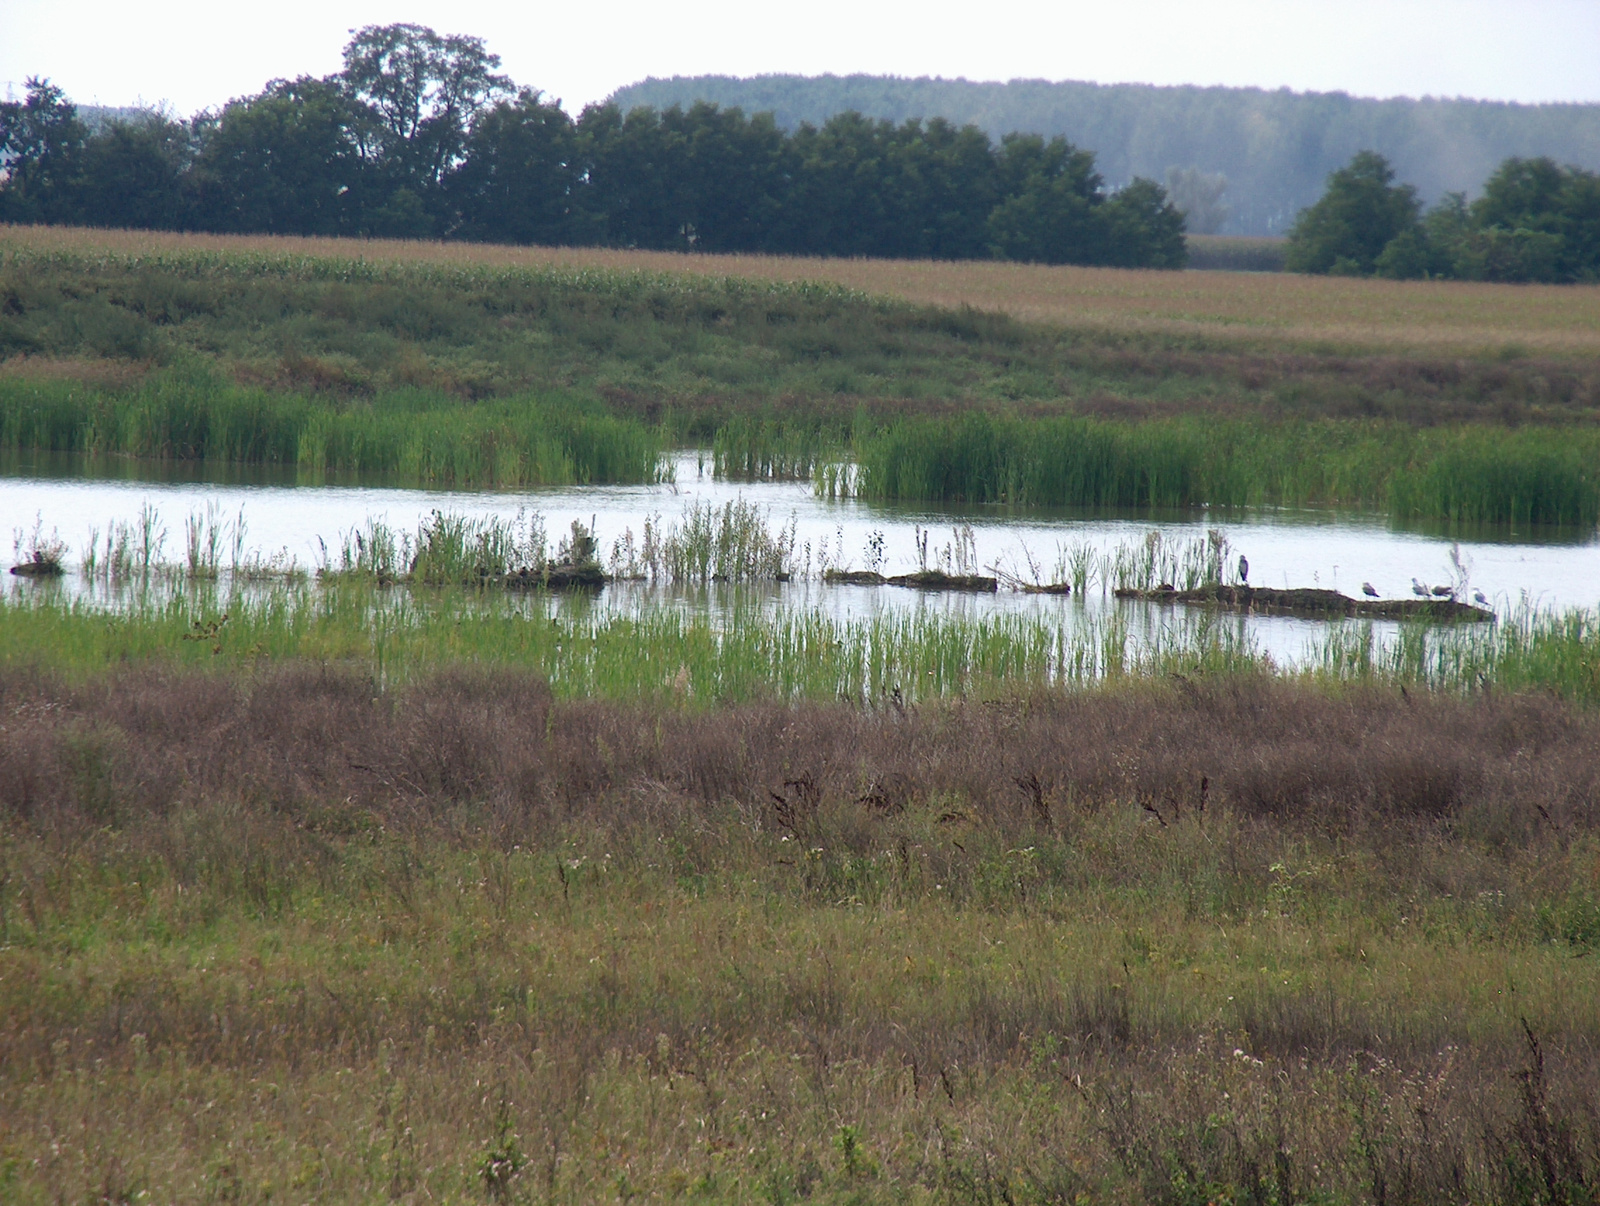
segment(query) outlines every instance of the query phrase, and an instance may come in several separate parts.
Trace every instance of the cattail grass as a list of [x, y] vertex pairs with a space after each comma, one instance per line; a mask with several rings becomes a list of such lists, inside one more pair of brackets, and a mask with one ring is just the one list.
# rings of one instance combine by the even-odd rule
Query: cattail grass
[[401, 390], [353, 402], [234, 385], [200, 365], [158, 373], [132, 389], [108, 390], [71, 382], [0, 378], [0, 448], [107, 456], [292, 466], [310, 483], [334, 474], [369, 474], [396, 481], [462, 487], [512, 487], [600, 482], [646, 482], [658, 479], [662, 446], [659, 432], [636, 420], [614, 417], [591, 405], [560, 396], [513, 397], [469, 406], [425, 390]]
[[1128, 508], [1290, 506], [1317, 505], [1388, 511], [1397, 518], [1486, 523], [1593, 525], [1600, 521], [1600, 431], [1589, 429], [1447, 427], [1420, 429], [1385, 421], [1248, 422], [1184, 417], [1131, 422], [1072, 417], [1022, 419], [978, 413], [953, 419], [907, 418], [855, 436], [856, 474], [820, 476], [819, 488], [879, 501], [904, 500]]

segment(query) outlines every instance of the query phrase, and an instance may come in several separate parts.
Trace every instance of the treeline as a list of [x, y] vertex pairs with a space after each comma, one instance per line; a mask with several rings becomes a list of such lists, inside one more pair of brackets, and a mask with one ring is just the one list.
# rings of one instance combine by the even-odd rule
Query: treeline
[[1561, 283], [1600, 281], [1600, 175], [1574, 167], [1564, 167], [1547, 158], [1506, 160], [1486, 182], [1481, 196], [1469, 203], [1463, 193], [1452, 193], [1425, 211], [1415, 186], [1395, 183], [1395, 172], [1383, 155], [1364, 150], [1330, 176], [1323, 197], [1300, 214], [1289, 238], [1286, 266], [1290, 271], [1388, 277], [1398, 279], [1441, 278], [1496, 281]]
[[361, 29], [344, 49], [344, 70], [327, 78], [271, 81], [262, 92], [186, 121], [155, 113], [90, 127], [58, 88], [34, 78], [23, 101], [0, 105], [0, 220], [218, 232], [449, 238], [481, 241], [715, 251], [956, 259], [996, 257], [1040, 262], [1181, 268], [1184, 258], [1184, 221], [1161, 187], [1145, 179], [1108, 192], [1091, 152], [1035, 135], [991, 136], [941, 120], [875, 121], [850, 112], [785, 133], [772, 117], [704, 103], [664, 109], [590, 105], [575, 119], [534, 90], [516, 88], [478, 38], [441, 36], [420, 25], [393, 25]]
[[[1238, 88], [1014, 80], [1007, 83], [859, 75], [811, 77], [769, 75], [746, 78], [711, 76], [650, 79], [621, 89], [611, 98], [621, 105], [687, 105], [699, 100], [774, 113], [780, 128], [793, 129], [850, 110], [893, 121], [939, 116], [957, 124], [973, 123], [995, 136], [1011, 131], [1026, 131], [1096, 148], [1099, 169], [1113, 185], [1140, 176], [1164, 181], [1189, 216], [1191, 233], [1284, 234], [1300, 210], [1317, 200], [1327, 175], [1364, 148], [1381, 152], [1430, 204], [1452, 191], [1473, 190], [1506, 158], [1548, 156], [1559, 162], [1600, 168], [1600, 104], [1522, 104], [1454, 98], [1361, 98], [1343, 94]], [[1183, 179], [1226, 185], [1209, 223], [1191, 205], [1207, 198], [1185, 196]]]

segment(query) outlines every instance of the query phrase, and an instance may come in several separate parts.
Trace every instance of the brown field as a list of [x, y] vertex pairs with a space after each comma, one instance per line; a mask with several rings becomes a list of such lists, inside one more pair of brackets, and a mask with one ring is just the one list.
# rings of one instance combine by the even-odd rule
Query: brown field
[[1549, 698], [1335, 695], [1266, 680], [1205, 681], [874, 712], [848, 706], [749, 706], [712, 713], [558, 701], [533, 677], [456, 673], [380, 696], [365, 677], [308, 664], [231, 677], [133, 667], [69, 683], [13, 666], [0, 675], [0, 1193], [5, 1202], [640, 1201], [875, 1203], [1582, 1203], [1600, 1176], [1600, 909], [1600, 720]]
[[1164, 272], [980, 262], [887, 261], [730, 255], [699, 255], [602, 249], [528, 248], [456, 243], [181, 234], [28, 227], [0, 227], [0, 249], [98, 251], [133, 256], [191, 251], [348, 257], [380, 261], [476, 264], [505, 267], [592, 267], [792, 281], [829, 281], [922, 304], [1000, 311], [1028, 321], [1120, 331], [1202, 335], [1252, 342], [1488, 353], [1515, 357], [1527, 352], [1600, 354], [1600, 287], [1499, 285], [1462, 282], [1400, 282], [1215, 271]]

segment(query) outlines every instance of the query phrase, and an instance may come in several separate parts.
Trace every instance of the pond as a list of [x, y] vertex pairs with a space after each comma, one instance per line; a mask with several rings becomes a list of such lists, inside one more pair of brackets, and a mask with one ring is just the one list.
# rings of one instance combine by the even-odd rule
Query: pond
[[[429, 490], [370, 484], [297, 485], [291, 473], [260, 469], [219, 473], [121, 461], [115, 473], [43, 455], [0, 464], [0, 516], [23, 543], [37, 522], [67, 543], [69, 565], [81, 559], [91, 534], [151, 511], [166, 534], [165, 558], [182, 561], [186, 520], [209, 512], [233, 533], [242, 518], [242, 548], [314, 570], [345, 535], [376, 520], [411, 533], [434, 510], [475, 518], [538, 512], [553, 540], [576, 520], [593, 527], [603, 553], [628, 530], [638, 536], [648, 516], [670, 526], [691, 506], [740, 500], [762, 509], [773, 529], [793, 524], [800, 575], [788, 586], [664, 590], [615, 584], [598, 600], [546, 599], [530, 605], [626, 611], [664, 606], [718, 612], [734, 606], [818, 609], [841, 621], [905, 610], [967, 616], [1014, 614], [1057, 617], [1066, 625], [1096, 622], [1115, 608], [1127, 613], [1134, 631], [1152, 633], [1187, 622], [1170, 608], [1112, 600], [1104, 573], [1071, 599], [1008, 591], [984, 595], [825, 585], [815, 579], [818, 564], [903, 574], [944, 554], [947, 566], [962, 561], [974, 573], [997, 567], [1022, 579], [1056, 580], [1069, 550], [1093, 549], [1102, 561], [1144, 545], [1154, 531], [1170, 549], [1219, 530], [1227, 541], [1230, 573], [1244, 554], [1253, 586], [1333, 588], [1357, 596], [1368, 582], [1385, 598], [1409, 598], [1414, 578], [1428, 585], [1466, 582], [1469, 592], [1482, 591], [1495, 612], [1588, 609], [1600, 602], [1600, 543], [1594, 532], [1474, 532], [1471, 537], [1395, 529], [1381, 516], [1273, 509], [1244, 513], [1094, 514], [996, 508], [890, 507], [820, 497], [805, 482], [742, 482], [713, 479], [708, 456], [689, 451], [674, 458], [670, 481], [650, 486], [560, 488], [511, 493]], [[1291, 664], [1327, 629], [1324, 622], [1252, 616], [1237, 622], [1262, 649]]]

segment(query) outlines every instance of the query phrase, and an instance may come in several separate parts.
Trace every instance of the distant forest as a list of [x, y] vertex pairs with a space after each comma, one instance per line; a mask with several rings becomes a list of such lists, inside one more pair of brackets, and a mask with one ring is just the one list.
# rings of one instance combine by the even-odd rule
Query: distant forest
[[635, 248], [940, 259], [1000, 258], [1038, 262], [1181, 268], [1186, 256], [1184, 217], [1155, 181], [1135, 180], [1108, 190], [1091, 151], [1035, 135], [992, 136], [938, 119], [890, 122], [848, 113], [788, 132], [769, 116], [702, 104], [658, 110], [612, 103], [588, 107], [577, 117], [497, 72], [500, 62], [477, 37], [441, 36], [421, 25], [388, 25], [361, 29], [344, 49], [344, 69], [330, 77], [271, 81], [260, 93], [181, 121], [164, 114], [83, 113], [48, 80], [29, 79], [25, 99], [0, 103], [0, 221], [223, 232], [411, 237]]
[[[1025, 80], [997, 83], [855, 75], [807, 77], [774, 75], [743, 79], [721, 76], [646, 80], [619, 90], [611, 99], [619, 107], [688, 105], [701, 100], [750, 112], [772, 112], [781, 129], [820, 124], [847, 110], [895, 122], [940, 117], [959, 125], [973, 122], [994, 137], [1021, 130], [1095, 149], [1097, 167], [1113, 188], [1140, 176], [1167, 184], [1197, 233], [1284, 234], [1300, 210], [1318, 201], [1329, 175], [1363, 149], [1380, 153], [1430, 204], [1451, 192], [1474, 193], [1504, 159], [1543, 157], [1593, 170], [1600, 167], [1600, 105], [1562, 104], [1528, 105], [1456, 99], [1364, 99], [1344, 94]], [[1213, 221], [1195, 221], [1201, 205], [1209, 205]]]

